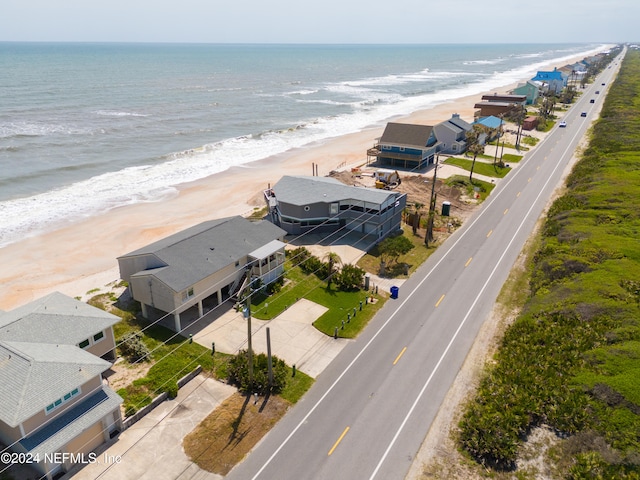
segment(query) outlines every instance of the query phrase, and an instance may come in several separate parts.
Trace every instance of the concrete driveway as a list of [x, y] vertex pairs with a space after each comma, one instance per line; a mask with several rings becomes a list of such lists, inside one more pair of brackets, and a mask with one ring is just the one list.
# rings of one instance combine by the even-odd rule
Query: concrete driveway
[[[270, 331], [272, 354], [314, 378], [321, 373], [350, 340], [344, 339], [334, 339], [318, 331], [312, 324], [318, 318], [328, 309], [306, 299], [300, 299], [277, 317], [269, 321], [252, 318], [252, 345], [254, 352], [267, 353], [266, 338], [266, 326]], [[193, 334], [193, 340], [210, 349], [213, 341], [217, 351], [232, 354], [247, 348], [247, 321], [241, 313], [234, 310], [230, 302], [219, 308], [225, 309], [221, 313], [216, 311], [208, 313], [202, 321], [206, 325], [193, 325], [183, 332], [187, 335]]]
[[97, 451], [97, 462], [86, 466], [76, 473], [72, 471], [63, 478], [70, 478], [72, 474], [74, 480], [164, 480], [185, 479], [202, 480], [219, 480], [224, 477], [200, 469], [185, 454], [182, 448], [182, 440], [189, 433], [221, 403], [236, 391], [235, 387], [216, 381], [201, 374], [181, 388], [176, 399], [165, 401], [139, 421], [120, 434], [117, 440], [105, 449]]

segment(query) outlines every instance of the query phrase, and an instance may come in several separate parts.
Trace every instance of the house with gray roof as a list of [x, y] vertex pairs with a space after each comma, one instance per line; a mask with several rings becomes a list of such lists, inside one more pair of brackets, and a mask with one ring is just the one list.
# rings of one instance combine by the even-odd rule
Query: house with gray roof
[[386, 190], [350, 186], [330, 177], [284, 176], [270, 189], [264, 192], [266, 202], [269, 208], [271, 222], [293, 235], [300, 235], [310, 231], [316, 233], [327, 234], [342, 230], [346, 232], [351, 231], [373, 236], [374, 242], [380, 241], [390, 234], [398, 231], [401, 227], [401, 214], [406, 205], [406, 194]]
[[375, 161], [381, 165], [410, 170], [423, 170], [434, 162], [438, 146], [438, 141], [432, 126], [425, 125], [388, 122], [382, 135], [376, 142], [373, 148], [367, 151], [368, 158], [375, 157]]
[[206, 308], [220, 304], [241, 289], [244, 281], [259, 279], [264, 285], [273, 282], [283, 273], [285, 231], [267, 221], [252, 222], [240, 216], [236, 216], [204, 222], [119, 257], [118, 261], [121, 278], [128, 282], [131, 296], [141, 303], [143, 316], [148, 317], [157, 310], [161, 314], [160, 323], [177, 332], [182, 331], [181, 314], [189, 309], [197, 307], [198, 318], [204, 314]]
[[466, 135], [472, 128], [471, 124], [462, 119], [459, 114], [454, 113], [451, 118], [434, 126], [435, 135], [439, 144], [439, 152], [454, 155], [464, 153], [467, 147]]
[[28, 454], [38, 461], [32, 465], [42, 477], [51, 478], [70, 469], [82, 455], [88, 455], [122, 429], [120, 406], [122, 399], [103, 382], [102, 375], [109, 368], [114, 357], [115, 345], [112, 327], [120, 318], [56, 292], [8, 312], [0, 312], [0, 441], [15, 452]]

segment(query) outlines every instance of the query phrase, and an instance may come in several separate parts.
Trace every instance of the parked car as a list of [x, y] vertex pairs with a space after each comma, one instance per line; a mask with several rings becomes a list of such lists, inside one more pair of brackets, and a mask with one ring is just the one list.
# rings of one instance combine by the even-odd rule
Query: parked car
[[581, 112], [581, 117], [585, 117], [587, 116], [587, 112]]
[[563, 128], [567, 126], [567, 125], [565, 121], [562, 121], [559, 123], [559, 127]]

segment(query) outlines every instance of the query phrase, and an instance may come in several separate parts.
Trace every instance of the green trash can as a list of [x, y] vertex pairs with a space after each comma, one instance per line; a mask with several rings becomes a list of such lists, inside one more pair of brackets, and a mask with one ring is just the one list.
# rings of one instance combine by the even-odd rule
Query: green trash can
[[442, 211], [441, 215], [444, 216], [450, 216], [450, 211], [451, 203], [448, 201], [444, 201], [442, 204]]

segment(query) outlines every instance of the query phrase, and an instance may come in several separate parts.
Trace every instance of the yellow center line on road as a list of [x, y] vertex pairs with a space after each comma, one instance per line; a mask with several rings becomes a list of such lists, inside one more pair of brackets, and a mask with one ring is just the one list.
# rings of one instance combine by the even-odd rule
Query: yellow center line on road
[[486, 236], [488, 237], [486, 238], [490, 237], [493, 231], [494, 230], [490, 230]]
[[503, 215], [506, 215], [509, 210], [507, 207], [503, 213]]
[[349, 431], [350, 427], [346, 427], [345, 429], [333, 446], [328, 453], [328, 456], [330, 456], [334, 451], [347, 433]]
[[397, 365], [396, 364], [400, 359], [403, 355], [407, 349], [407, 347], [404, 347], [401, 352], [400, 352], [396, 358], [393, 363], [393, 365]]
[[471, 263], [472, 259], [472, 257], [470, 257], [467, 261], [464, 266], [466, 267]]
[[521, 192], [518, 192], [517, 196], [518, 198], [521, 194]]
[[445, 294], [442, 294], [442, 295], [436, 303], [435, 306], [436, 307], [440, 306], [439, 305], [445, 297]]
[[531, 176], [528, 180], [529, 183], [532, 179]]

